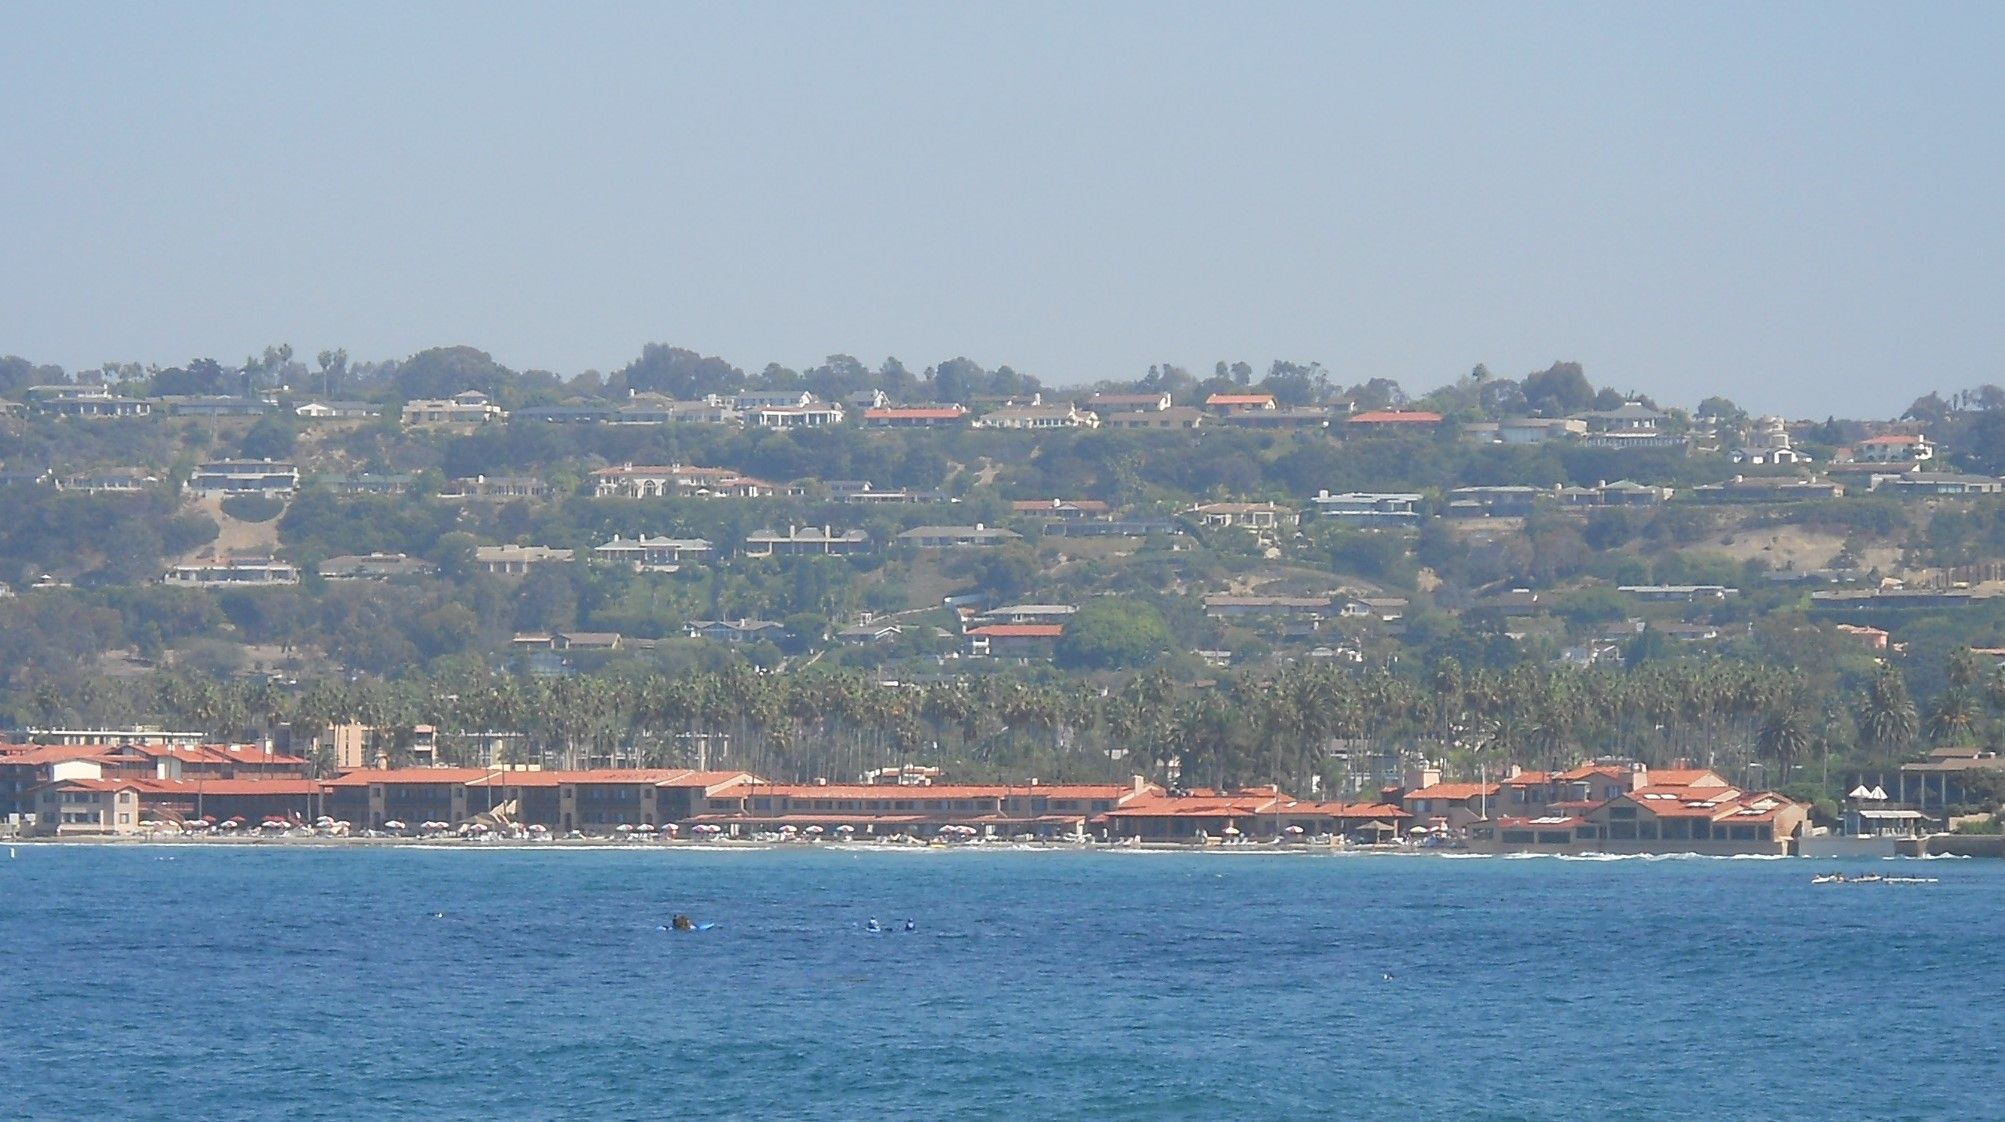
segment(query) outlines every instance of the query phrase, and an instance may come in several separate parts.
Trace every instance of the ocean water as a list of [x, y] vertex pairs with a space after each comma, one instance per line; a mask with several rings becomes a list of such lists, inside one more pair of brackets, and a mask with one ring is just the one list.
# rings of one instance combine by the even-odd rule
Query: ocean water
[[[0, 865], [0, 1118], [473, 1120], [700, 1118], [1205, 1119], [1923, 1119], [2004, 1117], [2005, 862], [1853, 862], [1849, 868], [1939, 877], [1937, 885], [1811, 887], [1819, 862], [1694, 859], [1595, 860], [1036, 852], [730, 852], [26, 846]], [[658, 932], [677, 910], [720, 926], [695, 935]], [[870, 917], [917, 932], [865, 933]]]

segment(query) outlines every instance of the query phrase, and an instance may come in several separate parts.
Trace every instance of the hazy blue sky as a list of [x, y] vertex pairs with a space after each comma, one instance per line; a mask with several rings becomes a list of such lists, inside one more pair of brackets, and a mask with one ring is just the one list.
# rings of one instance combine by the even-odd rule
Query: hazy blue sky
[[1151, 362], [1321, 360], [1344, 383], [1381, 375], [1428, 388], [1483, 362], [1504, 376], [1575, 358], [1593, 379], [1689, 406], [1709, 391], [1791, 415], [1894, 414], [1925, 389], [2005, 380], [2003, 5], [1029, 5], [207, 5], [0, 5], [0, 350], [69, 366], [241, 357], [275, 341], [384, 359], [436, 344], [474, 343], [515, 368], [617, 369], [654, 340], [721, 354], [743, 366], [808, 365], [836, 351], [921, 366], [960, 354], [1064, 384], [1141, 374]]

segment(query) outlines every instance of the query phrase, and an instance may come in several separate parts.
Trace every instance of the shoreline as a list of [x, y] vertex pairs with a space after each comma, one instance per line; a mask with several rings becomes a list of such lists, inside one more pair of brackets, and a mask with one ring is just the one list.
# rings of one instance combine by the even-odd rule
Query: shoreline
[[1282, 858], [1399, 858], [1541, 860], [1599, 863], [1624, 861], [1703, 860], [1732, 861], [1800, 861], [1814, 865], [1836, 861], [1920, 861], [1977, 859], [1966, 854], [1828, 857], [1802, 857], [1782, 854], [1626, 853], [1591, 852], [1573, 853], [1493, 852], [1436, 848], [1342, 847], [1294, 845], [1201, 846], [1182, 843], [1147, 843], [1140, 845], [1023, 842], [938, 846], [748, 841], [722, 842], [675, 841], [639, 843], [608, 838], [480, 841], [459, 838], [209, 837], [74, 836], [4, 839], [12, 857], [21, 848], [50, 847], [259, 849], [268, 850], [418, 849], [440, 852], [514, 852], [523, 851], [716, 854], [769, 852], [926, 854], [975, 853], [1174, 854]]

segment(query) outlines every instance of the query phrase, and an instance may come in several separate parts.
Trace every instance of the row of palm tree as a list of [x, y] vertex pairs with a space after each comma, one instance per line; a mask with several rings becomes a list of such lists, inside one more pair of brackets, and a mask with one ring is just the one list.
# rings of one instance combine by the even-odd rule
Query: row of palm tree
[[1967, 656], [1951, 664], [1948, 689], [1920, 715], [1898, 670], [1886, 665], [1857, 685], [1814, 685], [1786, 667], [1725, 658], [1648, 662], [1632, 670], [1525, 666], [1466, 670], [1449, 658], [1416, 675], [1385, 668], [1306, 666], [1191, 685], [1154, 672], [1100, 681], [979, 676], [899, 686], [842, 671], [770, 675], [742, 666], [669, 676], [624, 670], [543, 679], [478, 669], [396, 679], [326, 680], [294, 686], [163, 674], [32, 690], [31, 707], [43, 723], [151, 720], [225, 739], [293, 730], [296, 744], [333, 724], [360, 724], [372, 730], [372, 754], [399, 761], [415, 727], [434, 726], [448, 762], [484, 761], [497, 741], [519, 762], [568, 767], [603, 764], [747, 769], [781, 779], [846, 778], [872, 767], [913, 762], [943, 765], [968, 778], [1107, 779], [1135, 773], [1185, 785], [1230, 787], [1271, 781], [1302, 792], [1335, 782], [1358, 790], [1422, 756], [1446, 762], [1452, 775], [1501, 774], [1512, 765], [1550, 770], [1595, 756], [1625, 756], [1657, 764], [1680, 759], [1784, 782], [1817, 749], [1900, 755], [1922, 736], [1936, 743], [1968, 742], [1994, 729], [2005, 712], [2005, 674], [1986, 674]]

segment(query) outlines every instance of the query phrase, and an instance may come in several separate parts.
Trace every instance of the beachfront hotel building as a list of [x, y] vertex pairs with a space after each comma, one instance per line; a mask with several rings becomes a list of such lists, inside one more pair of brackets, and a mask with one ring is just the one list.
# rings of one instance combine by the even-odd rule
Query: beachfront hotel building
[[1387, 846], [1402, 841], [1481, 852], [1787, 854], [1808, 830], [1808, 808], [1774, 792], [1742, 790], [1711, 770], [1599, 761], [1563, 773], [1519, 772], [1495, 783], [1445, 783], [1426, 768], [1367, 802], [1301, 800], [1272, 785], [1232, 789], [1164, 789], [1137, 776], [1124, 783], [942, 783], [776, 783], [749, 773], [671, 768], [574, 770], [495, 767], [358, 768], [324, 780], [304, 778], [304, 760], [230, 748], [107, 748], [77, 745], [0, 751], [0, 794], [12, 799], [16, 822], [44, 835], [133, 834], [176, 827], [199, 818], [304, 823], [324, 815], [362, 829], [412, 829], [423, 823], [528, 827], [600, 835], [644, 827], [703, 827], [735, 838], [778, 833], [862, 838], [964, 836], [1097, 839], [1116, 842], [1200, 845], [1256, 841]]

